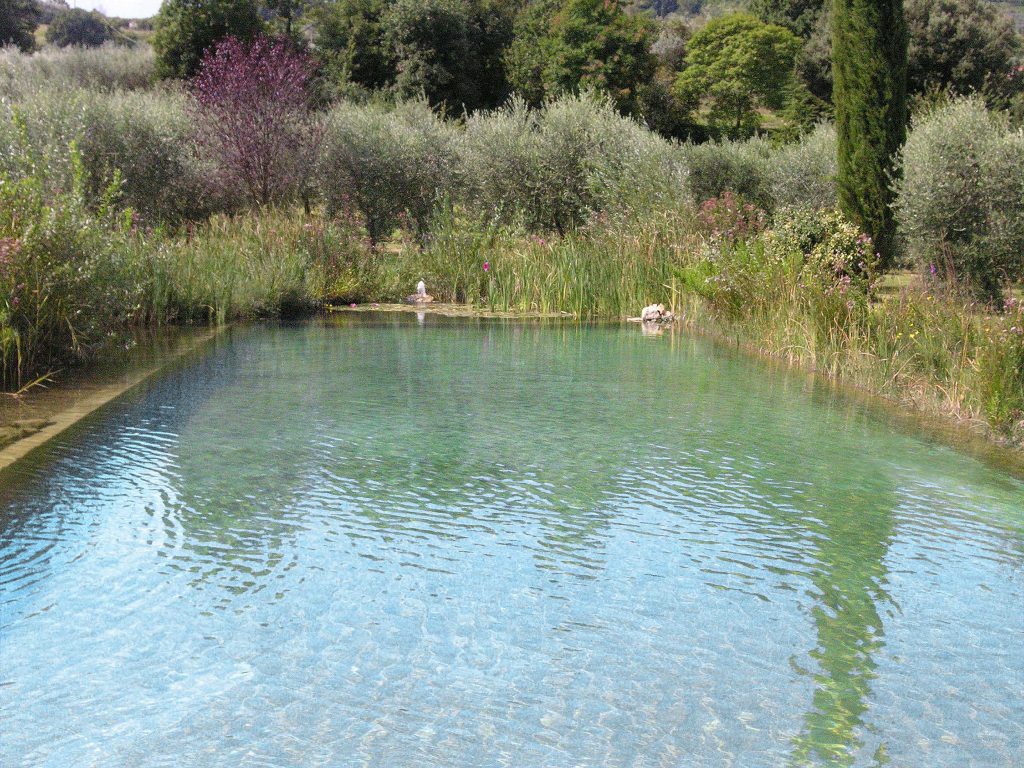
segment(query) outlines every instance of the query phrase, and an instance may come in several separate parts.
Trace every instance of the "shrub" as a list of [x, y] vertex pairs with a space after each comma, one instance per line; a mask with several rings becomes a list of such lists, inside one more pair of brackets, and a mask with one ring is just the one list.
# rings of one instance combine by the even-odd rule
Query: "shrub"
[[521, 101], [513, 100], [501, 110], [469, 117], [460, 147], [468, 207], [490, 220], [519, 223], [532, 231], [569, 231], [597, 213], [638, 212], [673, 206], [683, 192], [685, 170], [679, 150], [671, 144], [617, 113], [609, 102], [589, 96], [560, 98], [533, 112]]
[[89, 205], [97, 205], [117, 170], [121, 172], [120, 203], [135, 209], [148, 224], [198, 218], [231, 202], [206, 186], [206, 172], [195, 156], [192, 123], [185, 107], [185, 96], [171, 92], [93, 93], [76, 90], [37, 90], [16, 106], [0, 104], [0, 171], [15, 179], [32, 177], [51, 191], [66, 190], [73, 184], [70, 145], [77, 143], [84, 172], [84, 195]]
[[684, 154], [689, 172], [688, 180], [690, 192], [694, 200], [704, 200], [721, 196], [727, 190], [739, 195], [745, 200], [769, 212], [775, 207], [766, 166], [770, 151], [769, 145], [759, 137], [745, 141], [724, 141], [697, 145], [691, 144], [684, 145]]
[[46, 41], [60, 47], [72, 46], [95, 47], [113, 39], [113, 31], [110, 25], [101, 14], [76, 8], [72, 8], [58, 12], [46, 31]]
[[31, 97], [15, 105], [9, 102], [0, 101], [0, 173], [15, 181], [31, 177], [49, 191], [67, 190], [73, 182], [72, 155], [68, 149], [84, 135], [86, 123], [85, 95], [78, 91], [42, 90], [31, 93]]
[[821, 210], [834, 209], [837, 205], [836, 177], [837, 169], [835, 127], [831, 124], [823, 123], [795, 143], [786, 145], [772, 152], [767, 159], [767, 173], [773, 202], [780, 208], [805, 207]]
[[770, 257], [781, 259], [799, 255], [802, 269], [810, 268], [819, 273], [844, 280], [844, 284], [856, 283], [866, 297], [879, 260], [870, 238], [851, 223], [836, 209], [826, 211], [807, 208], [781, 210], [776, 216], [776, 225], [765, 236], [766, 252]]
[[471, 208], [485, 219], [503, 222], [520, 221], [530, 229], [542, 228], [546, 220], [545, 207], [541, 194], [543, 183], [539, 129], [539, 112], [532, 110], [520, 99], [514, 98], [503, 108], [490, 112], [477, 112], [469, 117], [459, 145], [460, 163]]
[[110, 343], [134, 319], [142, 304], [143, 286], [130, 255], [128, 222], [122, 217], [115, 217], [110, 206], [114, 189], [95, 214], [85, 206], [84, 175], [77, 153], [73, 151], [74, 178], [72, 188], [56, 195], [35, 177], [27, 176], [17, 180], [0, 176], [0, 317], [0, 360], [4, 387], [17, 387], [54, 366], [86, 358]]
[[106, 91], [142, 89], [152, 85], [154, 74], [154, 56], [151, 47], [143, 45], [132, 47], [116, 46], [109, 43], [97, 48], [84, 48], [73, 46], [66, 48], [48, 48], [30, 55], [20, 53], [13, 49], [0, 49], [0, 95], [15, 101], [30, 98], [41, 90], [82, 89]]
[[312, 118], [307, 87], [312, 73], [312, 63], [306, 55], [294, 49], [289, 41], [258, 38], [250, 45], [228, 36], [204, 55], [199, 73], [193, 83], [198, 108], [199, 142], [216, 163], [218, 183], [227, 191], [237, 190], [250, 204], [261, 206], [286, 201], [301, 192], [308, 207], [307, 182], [316, 148], [318, 129]]
[[456, 176], [455, 130], [439, 118], [424, 102], [412, 102], [390, 109], [378, 105], [358, 106], [346, 103], [339, 104], [328, 114], [318, 166], [318, 181], [328, 212], [333, 214], [355, 213], [361, 218], [372, 241], [376, 243], [404, 223], [422, 236], [427, 230], [435, 206], [453, 195]]
[[897, 212], [901, 228], [908, 241], [910, 254], [923, 270], [956, 278], [982, 300], [997, 302], [1006, 283], [1021, 276], [1024, 251], [1024, 132], [1009, 129], [1005, 116], [987, 110], [979, 98], [962, 99], [928, 113], [916, 123], [902, 153], [903, 178], [898, 188]]
[[85, 125], [81, 145], [84, 165], [88, 173], [88, 189], [91, 200], [96, 200], [117, 171], [121, 174], [120, 203], [134, 210], [145, 224], [173, 223], [203, 218], [216, 209], [230, 207], [232, 200], [221, 190], [213, 190], [207, 181], [208, 173], [196, 156], [193, 125], [187, 109], [187, 99], [183, 94], [171, 92], [95, 94], [84, 110]]
[[745, 203], [731, 191], [726, 190], [721, 197], [708, 199], [701, 204], [697, 219], [703, 233], [713, 241], [725, 240], [730, 241], [744, 240], [758, 235], [764, 229], [766, 222], [766, 215], [753, 204]]
[[582, 96], [563, 98], [546, 106], [543, 116], [543, 126], [550, 137], [556, 127], [560, 138], [547, 150], [558, 172], [552, 175], [551, 184], [563, 186], [573, 168], [561, 166], [567, 147], [574, 143], [587, 148], [578, 166], [585, 184], [588, 213], [624, 214], [635, 217], [680, 206], [685, 196], [686, 167], [678, 146], [651, 132], [631, 117], [619, 115], [611, 101]]

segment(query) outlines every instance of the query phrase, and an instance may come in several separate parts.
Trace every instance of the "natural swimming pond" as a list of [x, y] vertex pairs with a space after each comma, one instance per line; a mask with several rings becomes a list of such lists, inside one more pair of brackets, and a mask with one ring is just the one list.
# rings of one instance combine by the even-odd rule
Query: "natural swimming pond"
[[874, 411], [789, 374], [687, 337], [644, 338], [637, 329], [368, 314], [301, 325], [234, 329], [197, 355], [92, 415], [0, 476], [0, 764], [36, 766], [786, 766], [791, 765], [1012, 766], [1024, 763], [1024, 482], [918, 435], [894, 431]]

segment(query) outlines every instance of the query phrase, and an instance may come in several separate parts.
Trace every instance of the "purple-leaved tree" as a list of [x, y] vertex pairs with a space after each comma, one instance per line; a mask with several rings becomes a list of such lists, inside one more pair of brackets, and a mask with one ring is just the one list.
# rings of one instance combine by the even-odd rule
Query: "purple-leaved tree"
[[227, 36], [204, 54], [198, 75], [193, 80], [198, 122], [197, 129], [200, 144], [214, 159], [219, 183], [242, 194], [252, 204], [259, 206], [281, 203], [300, 195], [308, 208], [307, 183], [319, 134], [316, 121], [310, 109], [308, 86], [313, 70], [310, 58], [285, 39], [258, 38], [249, 44]]

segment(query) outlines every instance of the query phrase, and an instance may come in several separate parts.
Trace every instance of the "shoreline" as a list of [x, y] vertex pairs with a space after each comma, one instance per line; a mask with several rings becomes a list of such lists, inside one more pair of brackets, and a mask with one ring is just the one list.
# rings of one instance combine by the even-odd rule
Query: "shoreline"
[[[974, 418], [962, 417], [928, 406], [928, 402], [864, 387], [842, 377], [833, 376], [797, 359], [789, 360], [773, 354], [747, 339], [738, 331], [719, 327], [713, 317], [695, 312], [692, 305], [680, 309], [673, 323], [656, 326], [654, 335], [680, 333], [691, 334], [729, 350], [757, 360], [774, 370], [783, 370], [810, 378], [818, 386], [823, 386], [854, 403], [874, 409], [879, 419], [901, 430], [918, 434], [1024, 480], [1024, 450], [995, 434], [984, 422]], [[328, 313], [403, 312], [421, 312], [446, 316], [509, 319], [557, 318], [583, 323], [598, 323], [627, 326], [640, 325], [621, 318], [580, 318], [570, 313], [548, 314], [479, 309], [469, 304], [433, 303], [426, 305], [391, 304], [359, 304], [355, 306], [327, 306]]]
[[727, 349], [757, 360], [773, 370], [783, 370], [810, 378], [814, 385], [823, 386], [854, 403], [874, 409], [879, 419], [907, 432], [922, 434], [934, 441], [1024, 480], [1024, 447], [1019, 447], [995, 434], [984, 421], [968, 417], [961, 417], [936, 409], [926, 407], [926, 403], [865, 387], [840, 377], [836, 377], [796, 360], [789, 360], [770, 353], [734, 332], [708, 327], [707, 323], [685, 318], [678, 328]]
[[[15, 429], [20, 435], [0, 444], [0, 471], [3, 471], [98, 409], [137, 386], [171, 364], [204, 346], [217, 337], [227, 326], [198, 329], [177, 328], [170, 338], [158, 338], [157, 342], [170, 343], [171, 349], [162, 352], [156, 349], [143, 349], [138, 353], [143, 359], [129, 362], [127, 368], [108, 360], [98, 365], [86, 365], [67, 380], [41, 391], [32, 391], [20, 396], [5, 394], [0, 396], [10, 400], [0, 401], [0, 429]], [[153, 352], [158, 353], [151, 359], [145, 355]]]
[[[879, 418], [900, 430], [917, 433], [1014, 476], [1024, 479], [1024, 450], [998, 437], [983, 422], [926, 407], [928, 402], [874, 390], [814, 368], [798, 360], [788, 360], [768, 352], [734, 330], [715, 327], [714, 318], [694, 317], [692, 312], [681, 311], [674, 323], [658, 326], [657, 334], [690, 334], [733, 352], [758, 360], [770, 368], [807, 376], [814, 386], [823, 386], [856, 404], [875, 409]], [[225, 325], [201, 329], [174, 328], [173, 349], [154, 360], [144, 360], [112, 374], [103, 372], [112, 362], [90, 365], [52, 389], [12, 398], [8, 403], [0, 399], [0, 430], [24, 428], [24, 434], [0, 444], [0, 472], [104, 405], [129, 391], [177, 360], [209, 343], [229, 326]], [[352, 306], [327, 305], [302, 320], [348, 313], [361, 314], [374, 312], [428, 314], [451, 317], [517, 320], [558, 319], [567, 321], [625, 326], [637, 325], [621, 318], [582, 318], [567, 312], [554, 313], [495, 311], [464, 304], [438, 302], [425, 305], [375, 303]]]

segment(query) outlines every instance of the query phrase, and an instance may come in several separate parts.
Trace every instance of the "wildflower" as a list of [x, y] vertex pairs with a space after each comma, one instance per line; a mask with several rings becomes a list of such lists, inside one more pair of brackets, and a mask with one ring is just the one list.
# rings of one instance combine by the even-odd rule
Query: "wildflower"
[[489, 261], [485, 261], [484, 263], [483, 261], [483, 270], [485, 273], [489, 272], [490, 266]]
[[352, 302], [350, 305], [351, 308], [355, 308], [357, 306], [355, 302]]

